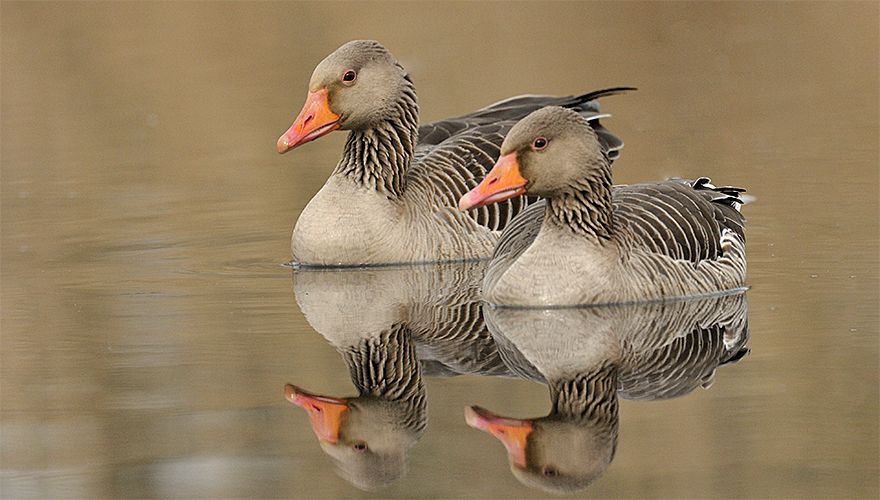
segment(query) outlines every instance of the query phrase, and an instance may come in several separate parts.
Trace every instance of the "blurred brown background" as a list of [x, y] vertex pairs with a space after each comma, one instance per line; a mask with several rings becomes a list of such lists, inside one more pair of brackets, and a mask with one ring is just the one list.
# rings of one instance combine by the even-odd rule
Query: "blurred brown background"
[[[606, 474], [584, 494], [601, 497], [878, 497], [878, 77], [878, 3], [714, 3], [397, 3], [48, 3], [3, 1], [0, 5], [0, 136], [2, 317], [0, 321], [0, 497], [241, 496], [369, 496], [337, 478], [308, 428], [306, 416], [282, 401], [282, 386], [288, 381], [333, 394], [354, 394], [338, 354], [305, 323], [291, 293], [288, 240], [298, 213], [323, 183], [339, 155], [345, 135], [338, 133], [280, 158], [273, 146], [301, 106], [312, 69], [327, 54], [349, 39], [374, 38], [386, 45], [410, 71], [419, 93], [423, 121], [461, 114], [518, 93], [572, 94], [618, 84], [640, 87], [637, 93], [604, 100], [608, 126], [628, 144], [614, 170], [617, 183], [706, 174], [719, 184], [745, 185], [758, 200], [747, 207], [752, 353], [739, 366], [720, 370], [713, 389], [663, 403], [623, 402], [618, 456]], [[427, 434], [412, 451], [408, 477], [375, 496], [486, 497], [543, 496], [512, 479], [500, 445], [464, 426], [461, 407], [476, 403], [513, 416], [538, 416], [548, 409], [546, 389], [525, 381], [467, 378], [428, 381], [430, 418]]]

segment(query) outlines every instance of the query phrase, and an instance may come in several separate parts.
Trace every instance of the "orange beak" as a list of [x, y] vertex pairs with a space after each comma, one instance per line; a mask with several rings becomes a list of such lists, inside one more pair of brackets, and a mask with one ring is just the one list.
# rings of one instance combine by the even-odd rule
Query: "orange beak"
[[512, 464], [522, 468], [526, 468], [526, 447], [528, 436], [533, 430], [533, 423], [529, 420], [522, 420], [498, 416], [480, 407], [472, 406], [465, 408], [465, 419], [468, 426], [490, 433], [501, 441], [507, 450], [509, 459]]
[[288, 130], [278, 139], [276, 147], [278, 152], [283, 154], [289, 150], [327, 134], [339, 128], [340, 116], [329, 110], [328, 89], [324, 88], [313, 92], [309, 92], [306, 102], [298, 116]]
[[459, 209], [464, 210], [501, 201], [524, 194], [527, 181], [521, 176], [516, 152], [500, 157], [491, 170], [479, 185], [460, 198], [459, 203]]
[[285, 398], [292, 403], [304, 409], [308, 412], [312, 429], [319, 441], [335, 444], [338, 440], [342, 416], [348, 409], [347, 401], [343, 399], [314, 395], [288, 383], [285, 387]]

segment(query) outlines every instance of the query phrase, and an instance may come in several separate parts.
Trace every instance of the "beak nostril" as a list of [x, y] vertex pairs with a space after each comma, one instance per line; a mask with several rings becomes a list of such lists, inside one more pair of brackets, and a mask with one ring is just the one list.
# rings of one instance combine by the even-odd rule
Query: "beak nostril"
[[490, 180], [488, 184], [491, 185], [495, 183], [500, 179], [496, 177]]
[[302, 123], [301, 130], [305, 129], [306, 126], [314, 119], [314, 115], [308, 115]]

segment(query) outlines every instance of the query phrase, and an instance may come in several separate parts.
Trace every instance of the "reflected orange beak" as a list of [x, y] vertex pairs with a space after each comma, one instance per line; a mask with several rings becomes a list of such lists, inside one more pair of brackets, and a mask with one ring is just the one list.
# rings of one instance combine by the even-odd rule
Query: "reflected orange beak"
[[501, 201], [524, 194], [527, 181], [521, 175], [516, 152], [500, 157], [491, 170], [479, 185], [460, 198], [459, 203], [459, 209], [464, 210]]
[[533, 423], [529, 420], [522, 420], [498, 416], [480, 407], [473, 406], [465, 408], [465, 419], [468, 426], [490, 433], [501, 441], [507, 450], [509, 459], [512, 464], [522, 468], [526, 468], [526, 445], [529, 434], [533, 431]]
[[291, 126], [277, 141], [277, 151], [282, 154], [292, 149], [329, 133], [339, 128], [340, 117], [329, 109], [328, 92], [325, 88], [309, 93], [306, 102], [301, 111]]
[[348, 410], [347, 400], [342, 399], [316, 395], [310, 393], [288, 383], [285, 387], [285, 398], [292, 403], [304, 409], [308, 412], [312, 429], [317, 438], [321, 441], [334, 444], [338, 441], [342, 415]]

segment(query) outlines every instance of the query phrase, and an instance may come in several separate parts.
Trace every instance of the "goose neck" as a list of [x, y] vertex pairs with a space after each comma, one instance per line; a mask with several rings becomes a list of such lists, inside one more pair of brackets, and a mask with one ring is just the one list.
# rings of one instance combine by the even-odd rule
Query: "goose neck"
[[342, 175], [365, 187], [375, 190], [390, 197], [399, 197], [406, 188], [406, 175], [413, 157], [415, 145], [418, 137], [418, 106], [414, 90], [410, 85], [402, 91], [401, 98], [390, 109], [386, 117], [365, 128], [353, 130], [349, 133], [341, 159], [333, 174]]
[[579, 235], [602, 241], [611, 239], [613, 231], [611, 184], [611, 174], [609, 168], [601, 168], [592, 175], [580, 179], [563, 189], [548, 200], [549, 211], [546, 223], [572, 232]]

